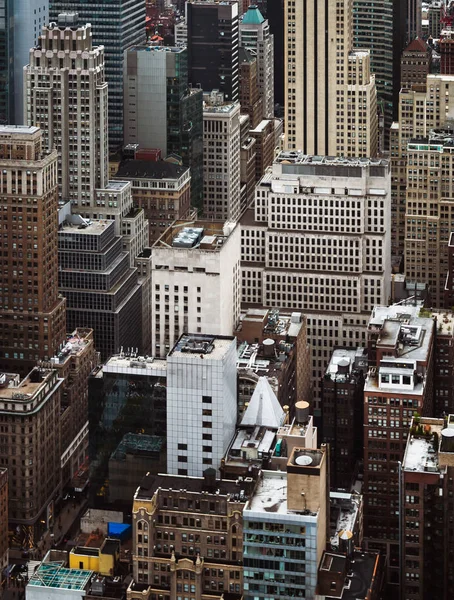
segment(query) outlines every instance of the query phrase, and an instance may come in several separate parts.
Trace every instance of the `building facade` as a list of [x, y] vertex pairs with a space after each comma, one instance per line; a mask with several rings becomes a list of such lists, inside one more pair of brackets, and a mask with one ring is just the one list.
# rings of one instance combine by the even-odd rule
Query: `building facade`
[[285, 115], [286, 147], [290, 150], [300, 149], [306, 154], [338, 156], [374, 157], [378, 150], [378, 127], [375, 79], [370, 70], [370, 56], [367, 50], [353, 51], [352, 4], [350, 0], [329, 0], [322, 5], [315, 0], [303, 3], [287, 0], [284, 6], [284, 23]]
[[203, 177], [204, 189], [203, 212], [205, 217], [220, 220], [236, 221], [240, 215], [240, 103], [227, 101], [221, 92], [214, 90], [208, 94], [204, 94], [203, 123], [203, 136], [204, 154]]
[[258, 83], [259, 92], [263, 105], [263, 117], [271, 120], [274, 116], [274, 36], [271, 34], [268, 19], [265, 19], [257, 6], [252, 5], [248, 7], [240, 22], [239, 29], [239, 42], [240, 46], [250, 51], [257, 59]]
[[452, 201], [453, 193], [452, 180], [449, 175], [454, 163], [452, 149], [454, 142], [454, 129], [449, 128], [431, 131], [427, 137], [410, 140], [407, 146], [407, 169], [406, 184], [404, 260], [406, 277], [410, 282], [428, 283], [432, 306], [443, 307], [446, 278], [448, 270], [448, 245], [451, 232], [454, 228], [454, 207]]
[[359, 470], [359, 463], [363, 458], [363, 397], [364, 381], [368, 368], [367, 355], [362, 348], [355, 349], [349, 348], [335, 348], [322, 382], [322, 412], [323, 438], [324, 442], [330, 445], [330, 482], [331, 488], [343, 488], [350, 489]]
[[96, 46], [103, 46], [105, 50], [106, 64], [105, 69], [106, 79], [109, 85], [108, 106], [108, 114], [105, 118], [109, 125], [108, 137], [110, 150], [117, 150], [123, 143], [123, 67], [124, 51], [131, 46], [143, 43], [145, 39], [145, 20], [146, 14], [145, 3], [134, 0], [111, 0], [100, 2], [96, 0], [50, 0], [50, 18], [52, 22], [57, 22], [60, 13], [77, 11], [79, 18], [79, 23], [84, 24], [91, 23], [94, 34], [93, 41]]
[[171, 475], [147, 476], [135, 494], [133, 505], [133, 580], [127, 592], [128, 600], [142, 599], [151, 600], [159, 595], [165, 600], [170, 600], [183, 593], [205, 600], [231, 593], [240, 598], [243, 588], [243, 538], [242, 511], [251, 490], [233, 481], [216, 479], [215, 474], [208, 471], [203, 478], [187, 477]]
[[238, 18], [239, 7], [237, 2], [233, 0], [227, 0], [221, 3], [208, 1], [191, 0], [186, 5], [187, 38], [189, 73], [189, 81], [194, 88], [200, 87], [204, 92], [210, 92], [215, 89], [220, 90], [228, 102], [237, 102], [239, 97], [238, 80], [239, 23]]
[[[189, 87], [188, 80], [189, 75], [188, 50], [184, 47], [156, 46], [135, 46], [125, 51], [124, 74], [124, 114], [125, 144], [137, 143], [144, 148], [159, 148], [164, 158], [171, 154], [180, 156], [184, 166], [191, 168], [191, 189], [192, 205], [202, 209], [203, 164], [202, 91]], [[150, 120], [150, 109], [155, 117]]]
[[242, 306], [281, 307], [285, 310], [304, 311], [308, 325], [308, 341], [311, 346], [315, 408], [319, 409], [321, 381], [334, 346], [349, 346], [355, 348], [365, 341], [367, 323], [374, 303], [387, 303], [390, 290], [389, 218], [390, 210], [390, 177], [388, 161], [379, 160], [332, 159], [325, 157], [310, 157], [298, 152], [282, 152], [257, 186], [255, 208], [247, 211], [241, 220], [242, 272]]
[[425, 86], [427, 77], [430, 71], [432, 57], [432, 53], [427, 44], [421, 39], [417, 38], [410, 43], [403, 51], [401, 59], [401, 87], [407, 89], [414, 85]]
[[120, 166], [114, 178], [115, 179], [131, 181], [133, 202], [134, 206], [142, 208], [148, 223], [148, 243], [150, 247], [175, 220], [188, 220], [191, 212], [191, 176], [189, 168], [164, 161], [160, 162], [131, 160], [123, 162]]
[[[264, 471], [255, 492], [243, 510], [244, 598], [249, 600], [273, 597], [286, 598], [293, 597], [314, 598], [316, 589], [318, 566], [326, 544], [327, 516], [329, 509], [329, 493], [327, 489], [326, 455], [324, 449], [320, 450], [295, 447], [289, 456], [285, 473], [277, 471]], [[266, 577], [260, 577], [263, 572], [269, 573]]]
[[412, 305], [399, 304], [388, 307], [375, 307], [368, 325], [368, 355], [370, 367], [364, 389], [364, 529], [368, 548], [382, 550], [388, 557], [386, 580], [394, 591], [401, 584], [399, 565], [399, 463], [403, 457], [411, 419], [415, 412], [424, 416], [433, 414], [433, 394], [435, 327], [434, 320], [428, 316], [420, 316], [420, 307]]
[[0, 424], [4, 442], [1, 448], [0, 459], [0, 466], [8, 469], [9, 522], [20, 529], [19, 537], [25, 547], [32, 548], [41, 535], [52, 523], [53, 503], [61, 491], [61, 448], [60, 425], [61, 391], [63, 380], [59, 378], [56, 370], [44, 368], [35, 368], [21, 382], [17, 375], [6, 374], [3, 386], [0, 390]]
[[8, 525], [9, 521], [8, 516], [8, 469], [4, 467], [0, 467], [0, 517], [1, 515], [0, 524], [0, 564], [1, 568], [0, 583], [3, 586], [4, 569], [8, 568], [9, 562], [9, 546]]
[[236, 339], [232, 337], [194, 334], [183, 334], [167, 357], [168, 378], [167, 383], [167, 470], [169, 474], [201, 477], [208, 467], [218, 471], [222, 460], [235, 433], [237, 417]]
[[454, 427], [454, 416], [450, 415], [445, 419], [438, 419], [416, 416], [412, 419], [401, 470], [401, 500], [402, 586], [403, 595], [418, 600], [433, 596], [444, 600], [449, 598], [454, 594], [453, 579], [453, 567], [450, 558], [454, 549], [453, 525], [449, 516], [453, 509], [453, 487], [454, 447], [452, 443]]
[[30, 125], [39, 124], [44, 134], [45, 147], [50, 150], [56, 148], [59, 154], [59, 194], [62, 199], [92, 204], [95, 188], [106, 187], [108, 171], [108, 145], [107, 86], [104, 69], [104, 47], [93, 47], [91, 24], [79, 24], [77, 14], [61, 15], [60, 21], [43, 27], [38, 46], [31, 48], [28, 65], [24, 72], [24, 121]]
[[68, 329], [74, 329], [79, 325], [93, 329], [95, 347], [100, 353], [103, 360], [125, 348], [136, 348], [142, 353], [142, 311], [141, 286], [138, 281], [137, 269], [130, 266], [129, 253], [123, 249], [123, 238], [115, 234], [115, 221], [89, 221], [75, 215], [64, 220], [58, 234], [59, 282], [59, 289], [66, 299]]
[[65, 302], [58, 294], [57, 240], [58, 230], [58, 187], [57, 151], [46, 153], [43, 148], [43, 134], [37, 127], [16, 126], [2, 126], [0, 130], [0, 145], [1, 187], [3, 199], [3, 208], [1, 216], [3, 234], [3, 255], [4, 267], [1, 273], [2, 303], [0, 330], [1, 345], [0, 364], [3, 370], [26, 374], [35, 365], [37, 360], [49, 360], [59, 349], [65, 338]]
[[153, 356], [165, 357], [177, 341], [182, 333], [189, 332], [222, 335], [230, 335], [239, 320], [241, 295], [240, 256], [240, 229], [235, 224], [212, 221], [195, 221], [189, 228], [185, 222], [177, 223], [166, 231], [156, 243], [152, 250], [152, 351]]

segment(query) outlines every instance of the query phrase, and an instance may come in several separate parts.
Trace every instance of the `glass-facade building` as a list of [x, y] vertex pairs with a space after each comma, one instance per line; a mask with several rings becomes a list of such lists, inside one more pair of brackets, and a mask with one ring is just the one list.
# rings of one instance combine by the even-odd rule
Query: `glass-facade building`
[[[119, 495], [114, 489], [110, 499], [110, 487], [117, 487], [116, 482], [109, 479], [109, 465], [118, 460], [122, 452], [126, 455], [125, 447], [133, 445], [138, 457], [143, 456], [149, 449], [149, 436], [158, 436], [162, 441], [159, 451], [160, 455], [156, 465], [161, 465], [161, 471], [165, 469], [166, 403], [166, 372], [165, 361], [135, 358], [124, 355], [119, 355], [112, 358], [102, 367], [93, 373], [89, 381], [89, 441], [90, 479], [93, 498], [102, 501], [115, 499]], [[144, 474], [133, 469], [131, 475], [137, 477], [139, 483]], [[142, 444], [139, 436], [144, 436]], [[138, 461], [134, 459], [130, 464]]]
[[109, 119], [109, 145], [112, 150], [118, 149], [123, 143], [123, 54], [127, 48], [145, 41], [145, 0], [50, 0], [50, 21], [57, 21], [58, 14], [64, 12], [78, 12], [80, 23], [92, 23], [93, 39], [93, 46], [104, 45], [105, 49], [105, 67], [106, 77], [109, 87], [108, 97], [109, 107], [108, 115]]
[[14, 40], [13, 33], [12, 0], [0, 0], [0, 125], [10, 124], [11, 120], [13, 101], [11, 91], [13, 88], [14, 75], [13, 64], [13, 46]]

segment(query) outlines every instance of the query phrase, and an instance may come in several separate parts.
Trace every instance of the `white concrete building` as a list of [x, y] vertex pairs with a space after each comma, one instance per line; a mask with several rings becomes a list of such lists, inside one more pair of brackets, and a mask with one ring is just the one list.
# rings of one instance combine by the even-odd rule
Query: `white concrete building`
[[43, 28], [38, 45], [30, 50], [29, 64], [24, 70], [24, 97], [23, 106], [25, 123], [38, 126], [43, 130], [45, 143], [49, 149], [57, 148], [59, 154], [59, 176], [60, 198], [67, 200], [93, 203], [95, 188], [106, 186], [108, 177], [107, 85], [104, 74], [104, 46], [92, 46], [92, 29], [90, 24], [78, 25], [77, 14], [63, 15], [58, 24], [52, 23]]
[[259, 91], [263, 101], [263, 119], [272, 119], [274, 116], [274, 37], [270, 32], [268, 20], [263, 17], [257, 6], [251, 5], [243, 16], [240, 22], [239, 32], [240, 36], [240, 46], [249, 50], [253, 56], [257, 57], [257, 75]]
[[237, 414], [236, 338], [229, 336], [197, 335], [190, 334], [182, 336], [167, 357], [167, 473], [200, 477], [207, 468], [214, 468], [219, 472], [220, 463], [235, 433]]
[[189, 332], [217, 335], [230, 335], [238, 322], [240, 314], [241, 288], [240, 267], [240, 234], [239, 227], [233, 223], [201, 222], [189, 226], [183, 222], [177, 223], [166, 231], [152, 248], [152, 355], [165, 357], [182, 333]]
[[183, 19], [176, 23], [174, 27], [175, 45], [176, 47], [181, 46], [187, 47], [187, 24], [185, 19]]
[[247, 211], [241, 220], [242, 272], [242, 301], [245, 306], [280, 307], [304, 312], [308, 322], [308, 341], [312, 348], [313, 380], [315, 407], [318, 408], [320, 384], [334, 346], [357, 346], [364, 343], [370, 313], [375, 305], [389, 302], [391, 263], [390, 254], [390, 177], [388, 161], [378, 159], [348, 159], [306, 156], [299, 152], [281, 152], [257, 186], [255, 208]]
[[206, 217], [217, 219], [235, 221], [240, 217], [240, 102], [225, 102], [223, 94], [214, 89], [211, 93], [204, 94], [203, 121], [204, 173], [203, 172], [204, 193], [203, 210]]

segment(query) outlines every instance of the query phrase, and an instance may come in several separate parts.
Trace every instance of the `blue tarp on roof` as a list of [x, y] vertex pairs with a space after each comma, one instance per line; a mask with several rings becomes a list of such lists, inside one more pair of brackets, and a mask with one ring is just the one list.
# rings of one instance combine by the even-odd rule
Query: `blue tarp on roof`
[[131, 536], [132, 532], [131, 525], [122, 523], [108, 522], [108, 536], [115, 539], [124, 540]]

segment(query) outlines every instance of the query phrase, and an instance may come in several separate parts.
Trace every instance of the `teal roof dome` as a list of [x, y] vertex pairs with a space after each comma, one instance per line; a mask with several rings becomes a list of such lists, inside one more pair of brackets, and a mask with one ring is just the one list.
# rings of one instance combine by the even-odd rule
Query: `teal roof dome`
[[264, 18], [261, 13], [259, 9], [256, 5], [249, 5], [247, 12], [243, 15], [242, 24], [260, 24], [264, 22]]

